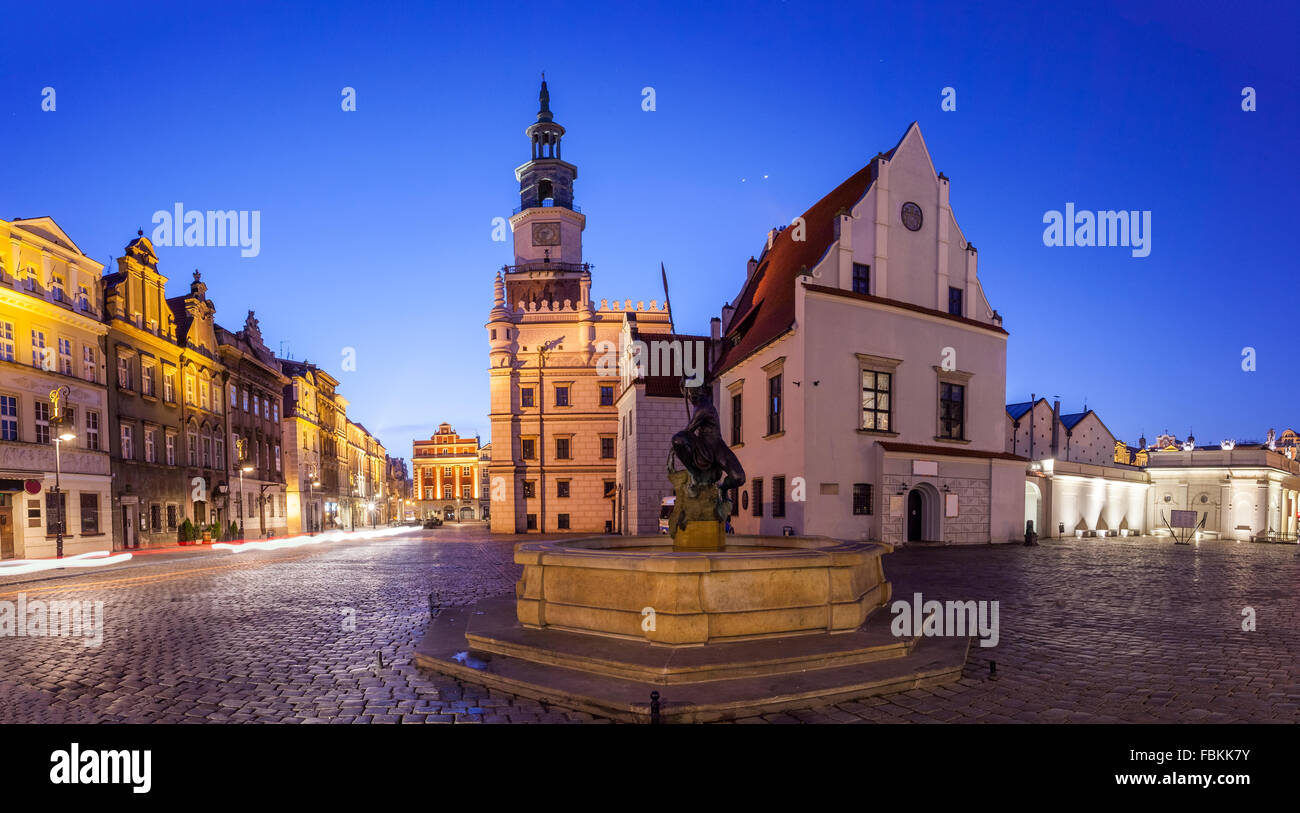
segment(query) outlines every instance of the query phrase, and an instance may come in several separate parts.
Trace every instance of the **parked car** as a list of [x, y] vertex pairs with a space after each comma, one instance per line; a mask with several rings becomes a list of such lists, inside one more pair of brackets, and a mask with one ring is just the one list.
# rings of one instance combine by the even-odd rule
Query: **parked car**
[[423, 527], [425, 529], [432, 529], [441, 526], [443, 523], [442, 519], [438, 517], [430, 517], [424, 522]]

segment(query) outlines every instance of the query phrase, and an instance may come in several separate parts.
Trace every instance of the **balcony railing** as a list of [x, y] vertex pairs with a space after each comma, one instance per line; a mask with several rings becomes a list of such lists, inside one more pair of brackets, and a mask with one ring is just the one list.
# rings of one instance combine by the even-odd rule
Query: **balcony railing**
[[553, 203], [544, 203], [539, 206], [522, 206], [517, 207], [513, 210], [512, 215], [516, 215], [527, 209], [536, 208], [565, 208], [578, 213], [582, 212], [581, 208], [576, 204], [571, 204], [568, 206], [557, 206]]
[[582, 272], [589, 272], [595, 266], [588, 263], [574, 263], [539, 261], [516, 265], [503, 265], [503, 272], [508, 273], [543, 271]]

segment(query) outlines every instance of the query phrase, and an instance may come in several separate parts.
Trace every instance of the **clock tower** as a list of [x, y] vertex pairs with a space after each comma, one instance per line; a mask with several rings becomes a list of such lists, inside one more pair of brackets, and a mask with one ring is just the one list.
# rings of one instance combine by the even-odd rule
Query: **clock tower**
[[586, 301], [590, 283], [590, 269], [582, 260], [582, 232], [585, 227], [585, 218], [573, 203], [573, 188], [578, 167], [561, 159], [565, 128], [554, 121], [549, 105], [549, 92], [543, 76], [539, 97], [540, 107], [536, 121], [524, 130], [530, 141], [531, 158], [514, 171], [520, 186], [521, 204], [510, 220], [514, 241], [515, 266], [507, 267], [505, 277], [506, 301], [511, 307], [550, 306], [573, 308]]

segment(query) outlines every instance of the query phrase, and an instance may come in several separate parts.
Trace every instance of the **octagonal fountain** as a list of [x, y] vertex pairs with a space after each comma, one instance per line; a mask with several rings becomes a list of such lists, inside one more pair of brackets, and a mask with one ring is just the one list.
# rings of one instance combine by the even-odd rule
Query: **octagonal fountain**
[[[881, 542], [854, 542], [821, 537], [727, 536], [723, 530], [732, 505], [722, 496], [746, 480], [739, 462], [722, 441], [708, 387], [686, 389], [694, 412], [688, 427], [674, 437], [667, 472], [677, 498], [669, 521], [672, 536], [608, 536], [519, 543], [514, 558], [524, 569], [513, 595], [484, 600], [472, 607], [445, 609], [434, 616], [414, 658], [418, 665], [474, 683], [570, 708], [624, 720], [709, 721], [940, 684], [960, 678], [969, 639], [895, 637], [885, 614], [872, 613], [889, 602], [891, 591], [880, 559], [893, 548]], [[659, 708], [652, 708], [651, 691], [663, 698]]]

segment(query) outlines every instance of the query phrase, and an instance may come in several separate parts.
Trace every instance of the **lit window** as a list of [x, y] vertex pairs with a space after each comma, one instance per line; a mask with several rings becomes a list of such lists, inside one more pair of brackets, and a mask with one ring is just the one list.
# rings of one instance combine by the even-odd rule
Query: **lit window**
[[862, 421], [861, 428], [869, 430], [890, 431], [892, 373], [862, 370]]

